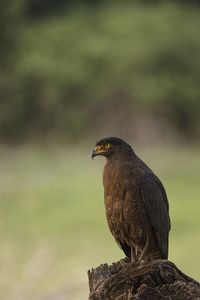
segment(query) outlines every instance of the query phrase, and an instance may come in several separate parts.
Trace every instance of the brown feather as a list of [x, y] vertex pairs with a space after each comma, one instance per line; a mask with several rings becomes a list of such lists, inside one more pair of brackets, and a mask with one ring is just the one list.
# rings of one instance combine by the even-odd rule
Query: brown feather
[[107, 158], [107, 162], [104, 168], [103, 178], [104, 190], [104, 196], [107, 219], [110, 231], [127, 256], [131, 256], [132, 260], [139, 261], [151, 260], [157, 258], [167, 259], [168, 255], [168, 236], [170, 228], [169, 210], [167, 196], [164, 187], [158, 178], [146, 164], [140, 159], [136, 155], [130, 146], [122, 140], [117, 138], [107, 138], [97, 143], [98, 145], [111, 144], [110, 148], [102, 154]]

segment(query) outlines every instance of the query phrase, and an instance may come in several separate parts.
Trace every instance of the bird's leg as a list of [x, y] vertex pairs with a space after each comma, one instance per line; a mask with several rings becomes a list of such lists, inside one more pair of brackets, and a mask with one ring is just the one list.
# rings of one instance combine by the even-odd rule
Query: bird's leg
[[139, 264], [141, 262], [143, 258], [147, 253], [149, 245], [149, 236], [147, 235], [146, 237], [145, 244], [139, 259]]
[[135, 246], [133, 245], [131, 245], [131, 261], [132, 263], [136, 261], [136, 259]]

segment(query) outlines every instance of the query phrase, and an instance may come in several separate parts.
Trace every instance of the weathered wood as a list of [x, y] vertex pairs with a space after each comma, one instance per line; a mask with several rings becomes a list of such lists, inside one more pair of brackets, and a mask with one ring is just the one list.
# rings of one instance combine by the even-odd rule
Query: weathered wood
[[95, 269], [89, 270], [88, 273], [90, 294], [89, 296], [89, 300], [140, 300], [184, 300], [200, 300], [200, 283], [181, 272], [175, 265], [175, 264], [167, 260], [156, 260], [152, 261], [147, 264], [137, 264], [131, 263], [127, 258], [114, 263], [110, 267], [106, 264], [101, 265]]

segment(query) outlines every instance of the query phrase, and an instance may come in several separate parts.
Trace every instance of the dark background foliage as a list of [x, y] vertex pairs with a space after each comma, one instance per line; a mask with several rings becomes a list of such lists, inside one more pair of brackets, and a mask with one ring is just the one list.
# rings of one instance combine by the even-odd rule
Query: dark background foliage
[[197, 140], [200, 132], [200, 90], [199, 86], [200, 64], [200, 14], [198, 1], [175, 1], [166, 3], [165, 1], [64, 1], [2, 0], [0, 10], [1, 25], [0, 36], [0, 139], [5, 142], [20, 142], [32, 139], [82, 140], [86, 138], [111, 132], [145, 140], [153, 132], [156, 137], [176, 138]]

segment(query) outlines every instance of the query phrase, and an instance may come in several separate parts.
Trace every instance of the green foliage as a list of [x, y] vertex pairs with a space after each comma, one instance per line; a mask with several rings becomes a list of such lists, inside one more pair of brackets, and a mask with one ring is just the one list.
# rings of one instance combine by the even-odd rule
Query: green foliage
[[[107, 124], [118, 128], [122, 125], [110, 120], [123, 120], [124, 127], [135, 126], [129, 121], [136, 118], [136, 114], [149, 115], [151, 119], [163, 120], [184, 136], [196, 137], [200, 132], [200, 90], [199, 86], [200, 60], [200, 39], [199, 35], [200, 19], [200, 11], [193, 6], [184, 6], [173, 3], [156, 3], [149, 5], [136, 1], [116, 2], [114, 6], [108, 1], [96, 6], [80, 5], [65, 11], [61, 14], [32, 21], [26, 20], [17, 37], [18, 45], [17, 50], [19, 54], [14, 67], [4, 87], [4, 103], [0, 113], [0, 136], [4, 138], [25, 138], [30, 135], [56, 135], [60, 134], [72, 139], [81, 138], [91, 134]], [[60, 0], [59, 5], [64, 5]]]

